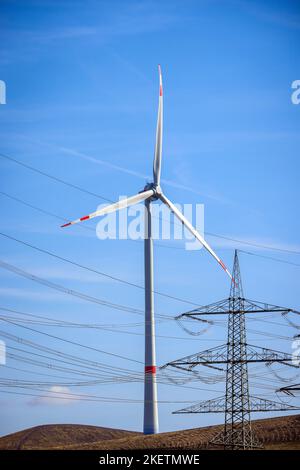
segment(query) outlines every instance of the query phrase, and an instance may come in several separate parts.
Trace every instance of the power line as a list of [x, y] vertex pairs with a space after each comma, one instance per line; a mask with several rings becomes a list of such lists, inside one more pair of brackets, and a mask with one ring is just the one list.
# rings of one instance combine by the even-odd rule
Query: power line
[[0, 380], [0, 386], [16, 387], [23, 386], [21, 385], [27, 386], [36, 385], [45, 387], [52, 386], [75, 387], [88, 387], [96, 385], [101, 384], [101, 381], [93, 379], [94, 380], [89, 380], [79, 381], [75, 379], [67, 381], [67, 379], [60, 381], [44, 381], [17, 379], [2, 377]]
[[[53, 348], [48, 347], [32, 341], [1, 330], [0, 333], [1, 336], [14, 342], [24, 345], [33, 349], [48, 353], [59, 357], [67, 360], [67, 364], [75, 365], [81, 367], [87, 367], [87, 366], [91, 369], [99, 372], [99, 370], [112, 372], [114, 371], [118, 373], [131, 373], [140, 375], [142, 373], [140, 371], [132, 370], [127, 368], [114, 366], [101, 362], [95, 361], [74, 355], [66, 353], [60, 350]], [[51, 360], [55, 360], [59, 362], [66, 362], [63, 360], [43, 355], [40, 356]], [[39, 354], [24, 350], [19, 350], [28, 354], [32, 354], [39, 355]], [[119, 356], [123, 359], [131, 361], [129, 358]], [[140, 361], [131, 360], [136, 363], [140, 365]], [[65, 340], [58, 337], [54, 338], [64, 341]]]
[[[9, 194], [3, 191], [0, 191], [0, 194], [21, 204], [25, 206], [35, 210], [39, 212], [57, 219], [64, 222], [68, 222], [69, 219], [61, 216], [52, 212], [46, 210]], [[163, 244], [158, 242], [154, 240], [156, 247], [172, 249], [181, 250], [185, 250], [185, 248], [180, 246], [169, 245], [165, 243]], [[88, 225], [83, 224], [75, 225], [75, 229], [83, 229], [95, 232], [94, 228], [93, 228]], [[137, 240], [129, 238], [128, 240], [135, 243], [140, 243], [144, 240]], [[171, 221], [170, 219], [170, 223], [174, 223]]]
[[[30, 165], [25, 163], [6, 154], [0, 152], [0, 157], [19, 165], [34, 172], [38, 174], [46, 177], [52, 180], [77, 190], [103, 200], [110, 203], [115, 202], [110, 199], [102, 195], [95, 193], [84, 188], [64, 180], [64, 179], [57, 177]], [[214, 237], [223, 239], [234, 242], [265, 249], [293, 254], [300, 254], [300, 251], [284, 249], [270, 246], [237, 239], [229, 237], [223, 235], [219, 235], [211, 232], [205, 232], [206, 234]]]
[[18, 368], [17, 367], [9, 366], [6, 363], [5, 368], [5, 369], [9, 369], [24, 373], [32, 375], [37, 375], [49, 377], [54, 378], [63, 379], [66, 377], [62, 376], [57, 376], [52, 374], [48, 374], [31, 370]]
[[[2, 232], [1, 235], [9, 239], [46, 254], [73, 265], [108, 278], [140, 289], [144, 289], [144, 287], [142, 286], [108, 274], [86, 266], [78, 263], [69, 259], [67, 259], [61, 256], [49, 251], [33, 245], [29, 243], [11, 236]], [[178, 301], [195, 305], [199, 305], [194, 302], [167, 294], [157, 291], [154, 292], [157, 294]], [[275, 259], [275, 258], [268, 257], [261, 255], [259, 255], [241, 250], [239, 250], [240, 252], [269, 259], [285, 262], [285, 261]], [[287, 261], [285, 263], [297, 265], [295, 263], [291, 263]]]
[[[51, 357], [12, 346], [8, 346], [7, 358], [24, 363], [43, 368], [47, 370], [56, 370], [60, 372], [87, 377], [92, 377], [103, 380], [103, 383], [114, 383], [122, 381], [131, 382], [133, 377], [135, 377], [135, 381], [140, 381], [142, 377], [138, 374], [134, 376], [128, 374], [122, 375], [113, 374], [113, 367], [111, 370], [107, 367], [101, 369], [86, 365], [77, 364], [71, 361]], [[60, 363], [84, 368], [83, 370], [76, 368], [72, 368], [60, 365]], [[53, 362], [45, 362], [34, 358], [37, 357]], [[21, 352], [21, 355], [9, 352], [9, 350]], [[34, 357], [26, 357], [23, 353]]]
[[[54, 318], [44, 317], [37, 315], [27, 313], [5, 308], [0, 306], [0, 310], [2, 310], [34, 318], [38, 318], [32, 320], [15, 317], [0, 315], [0, 319], [11, 321], [12, 320], [18, 323], [25, 323], [43, 326], [58, 327], [74, 328], [99, 329], [106, 332], [109, 332], [135, 335], [144, 337], [144, 333], [141, 333], [124, 330], [117, 329], [118, 327], [123, 326], [128, 326], [126, 327], [135, 326], [144, 326], [144, 322], [141, 323], [114, 325], [81, 323], [58, 320]], [[167, 339], [174, 339], [182, 341], [189, 340], [198, 341], [197, 338], [184, 337], [165, 335], [157, 335], [157, 337]], [[212, 341], [209, 339], [203, 339], [202, 337], [202, 341]], [[42, 321], [43, 318], [47, 321]], [[217, 341], [222, 341], [220, 340], [214, 340]]]
[[[80, 400], [81, 398], [85, 400], [90, 398], [94, 399], [94, 398], [98, 401], [127, 403], [141, 403], [144, 401], [139, 399], [134, 399], [119, 397], [107, 397], [94, 395], [80, 394], [75, 394], [71, 392], [57, 391], [51, 390], [47, 390], [47, 393], [52, 394], [47, 396], [49, 399], [49, 396], [59, 396], [59, 398], [63, 398], [64, 395], [66, 399], [71, 399], [74, 397]], [[25, 386], [19, 385], [18, 388], [27, 389], [31, 389], [41, 391], [45, 393], [45, 390], [37, 387]], [[161, 400], [160, 403], [174, 403], [173, 401], [165, 400]], [[186, 400], [184, 401], [179, 401], [179, 403], [190, 403], [191, 401]]]
[[[13, 309], [0, 306], [0, 310], [39, 319], [37, 320], [31, 320], [32, 324], [38, 324], [42, 326], [48, 326], [72, 328], [82, 328], [99, 329], [105, 331], [122, 333], [123, 334], [130, 334], [140, 336], [144, 336], [144, 333], [133, 332], [129, 331], [116, 329], [115, 326], [120, 327], [129, 327], [144, 326], [144, 322], [124, 324], [102, 324], [69, 322], [64, 320], [58, 320], [52, 317], [38, 315]], [[270, 332], [263, 332], [258, 330], [250, 329], [248, 331], [252, 333], [275, 339], [287, 340], [291, 341], [292, 338], [288, 336], [274, 334]], [[183, 337], [164, 335], [156, 335], [159, 337], [167, 339], [186, 340], [190, 340], [199, 341], [199, 338]], [[11, 321], [12, 320], [19, 323], [24, 323], [25, 321], [17, 317], [13, 317], [0, 315], [0, 319]], [[265, 323], [270, 323], [278, 325], [282, 327], [282, 323], [277, 322], [273, 322], [269, 320], [257, 319], [252, 319], [254, 321], [261, 321]], [[225, 327], [225, 320], [221, 323], [215, 322], [215, 325], [221, 327]], [[212, 341], [211, 339], [203, 338], [200, 341]], [[223, 341], [220, 339], [214, 339], [214, 341]], [[282, 317], [286, 320], [286, 315]], [[46, 319], [46, 322], [41, 321]]]
[[[22, 352], [22, 356], [8, 352], [7, 357], [14, 360], [34, 365], [34, 366], [43, 367], [47, 369], [56, 370], [66, 373], [97, 378], [97, 384], [107, 384], [112, 383], [119, 384], [143, 381], [143, 374], [136, 373], [134, 376], [128, 374], [124, 376], [103, 376], [96, 372], [88, 372], [86, 369], [98, 371], [94, 367], [88, 366], [82, 366], [79, 364], [75, 364], [80, 367], [84, 367], [84, 370], [79, 370], [44, 362], [24, 356], [24, 353], [34, 356], [54, 360], [61, 363], [74, 365], [74, 363], [69, 361], [63, 360], [24, 350], [16, 347], [8, 346], [8, 349]], [[167, 382], [163, 381], [164, 377], [158, 375], [158, 383], [162, 385], [171, 386], [179, 386], [182, 388], [192, 389], [194, 390], [203, 391], [203, 388], [187, 386], [181, 383], [176, 383], [169, 377], [167, 377]], [[211, 389], [207, 391], [219, 393], [219, 391]], [[100, 382], [99, 378], [105, 379]]]
[[[268, 249], [268, 250], [281, 252], [289, 254], [300, 254], [300, 251], [292, 250], [285, 249], [267, 245], [261, 244], [256, 243], [243, 240], [236, 239], [231, 237], [227, 237], [222, 235], [218, 235], [210, 232], [205, 232], [206, 234], [217, 238], [221, 238], [230, 241], [251, 246], [264, 249]], [[237, 251], [241, 251], [243, 250], [239, 250]]]
[[[58, 356], [60, 359], [14, 347], [8, 345], [8, 349], [19, 351], [28, 354], [46, 359], [80, 367], [84, 367], [84, 371], [55, 366], [28, 358], [8, 353], [8, 357], [35, 365], [39, 365], [65, 371], [69, 373], [99, 377], [98, 371], [101, 371], [105, 373], [110, 372], [111, 375], [115, 370], [118, 374], [123, 373], [126, 375], [118, 376], [113, 376], [113, 380], [117, 379], [119, 381], [139, 381], [143, 379], [143, 372], [135, 371], [125, 368], [117, 367], [89, 360], [76, 356], [65, 353], [59, 350], [47, 347], [6, 332], [0, 331], [0, 335], [15, 342], [23, 344], [32, 348]], [[96, 349], [88, 347], [79, 343], [67, 340], [63, 338], [52, 335], [27, 327], [22, 327], [28, 330], [56, 339], [82, 347], [94, 350], [98, 352], [103, 352]], [[126, 357], [113, 354], [111, 355], [119, 357], [126, 360], [131, 360]], [[94, 370], [93, 374], [87, 372], [86, 369]], [[135, 363], [142, 363], [139, 361], [133, 360]], [[135, 375], [128, 375], [133, 373]], [[8, 322], [14, 324], [16, 323], [10, 322]]]
[[268, 256], [255, 253], [242, 250], [239, 249], [238, 252], [245, 254], [262, 258], [278, 262], [295, 266], [300, 267], [300, 264], [285, 260], [279, 259], [274, 257], [270, 257]]
[[[47, 390], [47, 395], [36, 395], [25, 393], [6, 391], [1, 390], [0, 393], [8, 393], [22, 395], [36, 396], [42, 398], [54, 398], [57, 394], [59, 399], [73, 400], [84, 401], [93, 401], [109, 403], [120, 403], [133, 404], [142, 403], [145, 401], [136, 399], [131, 399], [119, 397], [115, 398], [111, 397], [100, 397], [91, 395], [81, 394], [76, 394], [69, 392], [55, 391], [51, 390]], [[181, 403], [195, 403], [192, 401], [187, 401], [189, 400], [181, 401], [158, 400], [158, 403], [164, 404]], [[18, 388], [24, 389], [35, 390], [45, 393], [45, 390], [37, 387], [31, 387], [19, 386]], [[52, 394], [52, 397], [48, 394]]]
[[[102, 299], [91, 296], [75, 290], [66, 288], [59, 284], [49, 281], [38, 276], [23, 270], [17, 267], [5, 262], [0, 259], [0, 267], [21, 276], [33, 281], [64, 293], [86, 301], [101, 305], [106, 307], [118, 310], [136, 314], [143, 315], [143, 310], [137, 309], [120, 304], [116, 304]], [[172, 318], [174, 317], [161, 316], [168, 319]]]
[[[0, 305], [0, 310], [21, 315], [27, 316], [41, 320], [45, 320], [45, 323], [40, 323], [44, 325], [57, 326], [64, 325], [67, 327], [80, 327], [93, 328], [98, 329], [96, 328], [104, 329], [109, 327], [113, 328], [116, 324], [94, 323], [80, 323], [72, 322], [65, 320], [57, 319], [53, 317], [44, 316], [18, 310], [1, 306]], [[144, 326], [144, 322], [137, 322], [133, 323], [117, 323], [117, 327], [129, 327]], [[17, 319], [18, 321], [22, 321], [18, 318]], [[46, 322], [49, 321], [49, 323]]]
[[[43, 253], [72, 265], [96, 274], [110, 279], [145, 291], [145, 287], [118, 277], [114, 276], [79, 263], [61, 256], [48, 250], [43, 249], [23, 240], [18, 239], [3, 232], [0, 232], [0, 235], [18, 243], [28, 247], [37, 251]], [[192, 305], [197, 306], [198, 304], [194, 302], [167, 294], [159, 291], [154, 290], [153, 292], [158, 295], [174, 300]]]
[[113, 353], [89, 346], [70, 340], [65, 339], [58, 336], [35, 329], [32, 328], [27, 326], [21, 325], [10, 320], [5, 320], [0, 317], [1, 320], [19, 327], [48, 337], [55, 339], [83, 348], [106, 355], [119, 358], [128, 361], [140, 364], [143, 364], [143, 362], [121, 355], [114, 353]]
[[[94, 373], [87, 373], [87, 371], [80, 371], [63, 367], [59, 367], [44, 363], [34, 360], [18, 356], [9, 354], [10, 358], [20, 360], [23, 362], [28, 362], [34, 365], [41, 365], [47, 367], [74, 374], [86, 375], [90, 376], [92, 375], [98, 379], [97, 384], [99, 383], [99, 375]], [[38, 345], [35, 343], [29, 342], [13, 335], [9, 335], [5, 334], [4, 336], [14, 340], [20, 342], [27, 344], [32, 347], [44, 350], [49, 351], [56, 354], [58, 350], [55, 350]], [[123, 382], [132, 382], [132, 380], [137, 381], [137, 377], [128, 376], [128, 373], [125, 377], [115, 377], [112, 379], [106, 378], [104, 383], [108, 383], [112, 381]], [[66, 355], [66, 354], [58, 351], [59, 355], [68, 359], [70, 358], [72, 359], [71, 363], [69, 360], [63, 360], [55, 358], [55, 360], [61, 362], [69, 364], [74, 364], [73, 359], [78, 360], [75, 356]], [[17, 350], [22, 351], [28, 354], [53, 360], [54, 358], [50, 358], [47, 356], [35, 353], [29, 352], [25, 350], [20, 349], [9, 346], [9, 349], [13, 349]], [[91, 363], [92, 367], [86, 367], [86, 365], [82, 366], [79, 364], [80, 367], [84, 367], [90, 369], [95, 370], [94, 362], [84, 360], [84, 364]], [[201, 376], [196, 380], [200, 379], [206, 383], [215, 382], [213, 378], [208, 381]], [[60, 340], [65, 341], [65, 339], [52, 335], [46, 335]], [[44, 334], [45, 333], [29, 328], [25, 328], [38, 333]], [[159, 382], [166, 385], [172, 385], [163, 382], [159, 378]], [[88, 385], [93, 383], [90, 382], [85, 384]], [[187, 388], [195, 388], [193, 387], [184, 387]], [[75, 344], [77, 345], [83, 346], [77, 343]], [[138, 381], [142, 380], [139, 377]], [[77, 362], [74, 363], [78, 366]], [[102, 369], [104, 367], [101, 365]], [[79, 360], [82, 362], [82, 359]], [[138, 376], [140, 375], [138, 372]], [[196, 388], [197, 390], [200, 388]]]
[[0, 153], [0, 157], [1, 157], [17, 164], [38, 174], [46, 177], [66, 186], [71, 187], [71, 188], [98, 198], [103, 200], [107, 202], [113, 202], [113, 201], [101, 195], [88, 190], [72, 183], [65, 181], [65, 180], [45, 172], [14, 158], [3, 153]]
[[[66, 222], [69, 220], [68, 219], [57, 214], [44, 209], [40, 207], [23, 200], [6, 192], [2, 191], [0, 191], [0, 195], [4, 196], [26, 207], [28, 207], [32, 209], [45, 215], [50, 216], [60, 221], [61, 222]], [[85, 224], [80, 224], [75, 227], [76, 228], [80, 230], [82, 230], [80, 229], [91, 231], [94, 233], [94, 229], [90, 226]], [[137, 240], [132, 240], [135, 241], [139, 241]]]
[[[114, 368], [118, 373], [123, 372], [127, 373], [126, 378], [131, 377], [127, 375], [132, 372], [138, 377], [144, 375], [140, 372], [113, 366], [108, 366], [102, 363], [88, 360], [64, 353], [56, 349], [46, 347], [36, 343], [6, 332], [0, 331], [0, 335], [11, 340], [48, 353], [53, 354], [68, 360], [63, 360], [27, 351], [9, 346], [10, 349], [14, 349], [33, 355], [69, 364], [74, 364], [81, 367], [88, 365], [91, 365], [90, 369], [94, 370], [98, 370], [98, 368], [109, 367], [110, 373]], [[132, 361], [139, 364], [142, 362], [115, 354], [108, 353], [98, 349], [84, 345], [80, 343], [72, 341], [34, 329], [15, 324], [14, 322], [9, 321], [7, 322], [30, 331], [77, 346], [98, 352], [122, 358], [122, 359]], [[82, 361], [83, 366], [77, 363]], [[74, 373], [74, 369], [70, 372]]]

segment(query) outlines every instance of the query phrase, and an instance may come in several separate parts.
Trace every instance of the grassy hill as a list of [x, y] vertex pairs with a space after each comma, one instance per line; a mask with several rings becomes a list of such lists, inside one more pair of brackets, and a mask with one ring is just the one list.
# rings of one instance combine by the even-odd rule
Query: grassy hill
[[115, 441], [120, 438], [125, 438], [129, 439], [139, 433], [132, 432], [123, 430], [84, 425], [66, 424], [59, 424], [55, 425], [44, 425], [31, 428], [0, 438], [0, 449], [48, 449], [69, 446], [71, 443], [75, 449], [87, 443], [101, 442], [103, 443], [109, 440]]
[[[213, 426], [159, 434], [150, 436], [145, 436], [140, 433], [122, 430], [82, 425], [61, 425], [47, 425], [39, 426], [22, 431], [0, 438], [0, 449], [91, 449], [98, 450], [129, 449], [196, 449], [207, 448], [210, 438], [221, 430], [223, 426]], [[265, 449], [300, 449], [300, 414], [291, 416], [252, 421], [253, 429], [258, 439], [264, 443]]]

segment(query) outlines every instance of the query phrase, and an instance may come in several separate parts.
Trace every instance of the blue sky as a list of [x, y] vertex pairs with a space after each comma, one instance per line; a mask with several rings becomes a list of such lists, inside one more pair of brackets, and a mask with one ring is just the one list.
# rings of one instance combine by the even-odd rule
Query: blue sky
[[[295, 253], [260, 248], [209, 236], [208, 240], [228, 265], [232, 265], [234, 247], [300, 265], [299, 219], [298, 215], [299, 183], [300, 106], [291, 103], [291, 83], [299, 77], [300, 9], [297, 1], [202, 0], [170, 1], [11, 1], [1, 1], [1, 24], [0, 77], [7, 85], [7, 104], [0, 106], [1, 152], [48, 173], [112, 200], [141, 191], [152, 171], [158, 89], [157, 64], [162, 64], [164, 86], [163, 187], [168, 197], [179, 203], [205, 203], [205, 231], [231, 238], [290, 251]], [[142, 317], [71, 298], [1, 269], [1, 307], [82, 323], [127, 324], [126, 332], [34, 326], [39, 330], [143, 362], [143, 336]], [[143, 285], [143, 242], [113, 240], [99, 241], [94, 232], [77, 228], [61, 231], [58, 220], [1, 195], [1, 231], [37, 246], [130, 282]], [[23, 396], [1, 394], [1, 434], [44, 423], [73, 422], [142, 430], [142, 404], [107, 404], [95, 402], [55, 403]], [[229, 291], [228, 279], [204, 251], [185, 252], [182, 242], [170, 241], [155, 247], [155, 285], [157, 290], [204, 305], [226, 297]], [[57, 283], [109, 301], [143, 309], [143, 291], [92, 274], [32, 250], [2, 237], [0, 259]], [[93, 211], [103, 200], [62, 185], [1, 158], [1, 191], [52, 213], [71, 219]], [[240, 260], [246, 297], [299, 309], [299, 267], [241, 253]], [[226, 342], [226, 323], [216, 324], [204, 336], [190, 337], [172, 320], [157, 325], [157, 361], [160, 366], [170, 360]], [[88, 351], [3, 322], [1, 330], [88, 359], [141, 372], [142, 365]], [[220, 422], [222, 415], [172, 415], [171, 411], [185, 405], [162, 402], [159, 406], [161, 431], [192, 427]], [[198, 390], [159, 384], [159, 399], [163, 401], [198, 401], [222, 395], [225, 384], [200, 385]], [[115, 383], [71, 389], [72, 393], [83, 393], [102, 396], [143, 399], [142, 382], [128, 384]], [[161, 314], [176, 315], [189, 309], [190, 305], [156, 296], [156, 311]], [[249, 333], [249, 342], [291, 352], [291, 341]], [[296, 332], [282, 320], [272, 317], [273, 323], [252, 322], [256, 328], [291, 337]], [[41, 381], [38, 375], [2, 368], [4, 378]], [[276, 399], [272, 390], [252, 386], [253, 393]], [[8, 366], [46, 372], [9, 359]]]

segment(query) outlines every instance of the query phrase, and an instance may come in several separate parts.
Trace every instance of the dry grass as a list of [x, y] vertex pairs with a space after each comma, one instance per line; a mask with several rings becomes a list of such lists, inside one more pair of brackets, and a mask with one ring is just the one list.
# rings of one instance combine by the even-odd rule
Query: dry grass
[[[149, 436], [138, 433], [121, 430], [81, 425], [46, 425], [29, 429], [0, 438], [0, 449], [92, 449], [96, 450], [133, 449], [200, 449], [207, 448], [210, 438], [221, 430], [223, 426], [215, 426], [165, 433]], [[264, 443], [265, 449], [292, 450], [300, 449], [300, 415], [289, 416], [253, 421], [253, 429], [258, 439]]]
[[56, 425], [47, 425], [39, 426], [22, 431], [0, 438], [0, 449], [41, 449], [63, 447], [70, 445], [71, 443], [76, 447], [88, 442], [92, 444], [95, 440], [103, 442], [110, 440], [115, 440], [124, 437], [129, 438], [138, 434], [133, 432], [114, 429], [83, 425], [68, 425], [58, 424]]

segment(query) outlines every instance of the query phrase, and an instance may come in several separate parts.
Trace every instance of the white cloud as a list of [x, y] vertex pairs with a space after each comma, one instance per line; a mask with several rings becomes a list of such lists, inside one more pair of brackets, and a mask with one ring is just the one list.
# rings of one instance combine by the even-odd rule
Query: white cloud
[[33, 406], [42, 405], [68, 405], [77, 401], [77, 396], [75, 401], [74, 398], [70, 392], [70, 388], [63, 386], [51, 386], [46, 392], [41, 392], [41, 396], [35, 398], [30, 400], [29, 404]]

